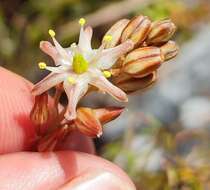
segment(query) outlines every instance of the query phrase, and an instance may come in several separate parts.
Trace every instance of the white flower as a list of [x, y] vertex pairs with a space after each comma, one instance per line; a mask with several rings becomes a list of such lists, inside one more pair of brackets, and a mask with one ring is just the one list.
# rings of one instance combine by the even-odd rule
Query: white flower
[[107, 80], [106, 78], [110, 77], [110, 72], [106, 69], [110, 69], [120, 56], [124, 54], [130, 50], [133, 46], [133, 42], [129, 40], [116, 47], [108, 49], [104, 49], [105, 45], [113, 38], [110, 36], [105, 36], [103, 40], [102, 45], [97, 49], [92, 49], [91, 44], [91, 40], [93, 31], [91, 27], [84, 28], [85, 20], [81, 18], [79, 22], [81, 26], [78, 46], [74, 43], [68, 48], [64, 48], [59, 44], [55, 38], [55, 33], [53, 30], [49, 30], [49, 33], [53, 40], [55, 47], [50, 42], [46, 41], [40, 42], [40, 46], [41, 50], [47, 54], [52, 57], [55, 63], [56, 67], [48, 67], [44, 62], [39, 63], [40, 69], [46, 69], [52, 72], [48, 76], [34, 86], [31, 92], [35, 95], [39, 95], [60, 83], [63, 82], [63, 86], [68, 98], [68, 104], [67, 111], [64, 117], [68, 120], [76, 119], [76, 107], [78, 102], [86, 93], [88, 89], [89, 84], [94, 86], [98, 88], [103, 91], [108, 93], [118, 100], [125, 102], [127, 101], [127, 95], [120, 89]]

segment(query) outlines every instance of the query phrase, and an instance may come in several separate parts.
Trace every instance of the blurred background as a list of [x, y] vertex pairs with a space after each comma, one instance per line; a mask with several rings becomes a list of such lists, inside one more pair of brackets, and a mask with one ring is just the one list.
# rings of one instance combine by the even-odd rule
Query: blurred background
[[[180, 54], [173, 60], [163, 65], [159, 70], [159, 79], [155, 86], [147, 91], [134, 93], [129, 96], [129, 103], [123, 115], [105, 127], [105, 132], [102, 138], [95, 140], [98, 154], [122, 167], [128, 173], [135, 183], [138, 190], [210, 190], [210, 61], [210, 0], [107, 0], [101, 1], [95, 0], [0, 0], [0, 65], [25, 77], [31, 81], [36, 82], [48, 73], [40, 72], [36, 62], [43, 61], [53, 64], [51, 60], [39, 50], [39, 40], [49, 40], [48, 29], [52, 28], [56, 30], [58, 39], [64, 47], [77, 40], [79, 28], [77, 22], [80, 17], [85, 17], [90, 25], [94, 27], [93, 46], [97, 47], [103, 35], [114, 22], [125, 17], [129, 18], [136, 15], [143, 14], [149, 16], [152, 20], [170, 18], [179, 27], [174, 40], [180, 45]], [[106, 105], [119, 105], [107, 96], [105, 101], [104, 95], [96, 94], [91, 94], [83, 100], [82, 105], [100, 107]]]

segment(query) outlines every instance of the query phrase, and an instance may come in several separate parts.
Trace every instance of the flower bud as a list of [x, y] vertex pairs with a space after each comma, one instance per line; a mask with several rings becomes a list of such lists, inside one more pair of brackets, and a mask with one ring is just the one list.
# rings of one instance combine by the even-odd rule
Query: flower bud
[[149, 74], [148, 75], [141, 78], [134, 78], [129, 75], [125, 74], [125, 73], [120, 75], [117, 77], [113, 79], [113, 83], [127, 93], [131, 93], [140, 90], [144, 90], [148, 88], [154, 84], [156, 82], [157, 78], [157, 74], [158, 73], [154, 72]]
[[147, 44], [150, 45], [158, 45], [166, 42], [172, 37], [176, 30], [176, 27], [174, 23], [170, 20], [164, 20], [162, 21], [157, 21], [152, 23], [150, 32], [149, 32], [147, 40]]
[[164, 61], [167, 61], [175, 57], [178, 53], [179, 49], [177, 44], [173, 41], [169, 41], [169, 42], [162, 46], [161, 46], [160, 50], [161, 48], [161, 52], [164, 58]]
[[122, 34], [121, 38], [121, 42], [125, 42], [127, 39], [131, 39], [134, 43], [135, 47], [136, 47], [143, 43], [145, 39], [146, 39], [150, 29], [151, 23], [151, 22], [147, 17], [140, 15], [141, 16], [134, 17], [128, 24], [125, 28]]
[[40, 95], [35, 97], [35, 101], [34, 105], [30, 114], [30, 118], [32, 122], [36, 125], [36, 128], [35, 128], [38, 135], [42, 134], [46, 129], [46, 125], [49, 119], [48, 99], [48, 94], [46, 93], [44, 93]]
[[107, 123], [115, 119], [116, 118], [123, 112], [124, 108], [116, 107], [105, 107], [107, 108], [102, 108], [94, 109], [94, 111], [96, 115], [96, 116], [100, 121], [103, 124]]
[[93, 109], [89, 108], [82, 107], [77, 109], [77, 117], [75, 121], [75, 125], [78, 130], [82, 133], [88, 136], [93, 137], [100, 137], [102, 134], [102, 128], [101, 124], [99, 120], [96, 116]]
[[160, 66], [163, 61], [163, 58], [161, 54], [160, 48], [156, 47], [142, 47], [144, 48], [139, 48], [131, 52], [126, 56], [122, 70], [126, 73], [132, 75], [132, 77], [142, 77], [147, 75], [155, 70]]
[[106, 36], [110, 35], [112, 36], [112, 40], [111, 41], [106, 43], [105, 48], [110, 48], [114, 47], [119, 43], [122, 32], [128, 23], [130, 21], [127, 19], [122, 19], [120, 20], [113, 25], [107, 32], [105, 35]]

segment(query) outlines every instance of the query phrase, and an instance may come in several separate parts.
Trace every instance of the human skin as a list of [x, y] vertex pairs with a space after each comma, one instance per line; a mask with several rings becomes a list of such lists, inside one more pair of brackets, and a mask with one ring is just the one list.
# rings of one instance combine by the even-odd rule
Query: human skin
[[0, 189], [5, 190], [73, 190], [99, 189], [102, 190], [136, 190], [132, 182], [129, 178], [120, 168], [108, 161], [94, 155], [94, 147], [92, 142], [89, 138], [77, 133], [72, 133], [67, 139], [62, 146], [58, 147], [55, 152], [44, 153], [32, 152], [32, 145], [35, 134], [34, 127], [29, 118], [30, 111], [33, 105], [34, 99], [30, 92], [33, 84], [21, 77], [1, 67], [0, 68]]

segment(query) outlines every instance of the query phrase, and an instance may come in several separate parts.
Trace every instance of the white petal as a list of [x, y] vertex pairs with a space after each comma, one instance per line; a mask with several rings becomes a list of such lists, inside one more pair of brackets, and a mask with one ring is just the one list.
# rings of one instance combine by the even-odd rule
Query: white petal
[[76, 118], [76, 108], [78, 103], [80, 99], [84, 96], [88, 89], [88, 83], [84, 81], [80, 81], [76, 80], [77, 83], [73, 85], [71, 85], [67, 80], [65, 81], [64, 82], [64, 89], [68, 98], [68, 105], [67, 110], [65, 116], [66, 119], [68, 120], [72, 120]]
[[61, 46], [57, 40], [53, 37], [53, 39], [52, 37], [55, 46], [58, 52], [61, 57], [67, 60], [72, 56], [70, 55], [69, 55], [65, 49]]
[[73, 57], [73, 54], [70, 48], [64, 48], [67, 53], [70, 57]]
[[60, 57], [60, 58], [57, 59], [57, 65], [62, 65], [63, 66], [70, 67], [72, 65], [73, 57], [69, 58], [69, 60], [64, 59]]
[[91, 42], [92, 36], [93, 35], [93, 31], [92, 27], [88, 26], [87, 26], [84, 31], [86, 35], [90, 42]]
[[32, 94], [35, 95], [39, 95], [43, 93], [51, 88], [64, 81], [67, 76], [68, 76], [67, 73], [62, 73], [58, 74], [56, 73], [50, 73], [50, 74], [34, 86], [32, 90]]
[[101, 55], [99, 59], [97, 61], [97, 67], [103, 70], [104, 69], [108, 69], [112, 67], [118, 59], [121, 56], [126, 53], [133, 48], [133, 42], [130, 40], [129, 40], [125, 42], [116, 47], [103, 50]]
[[89, 26], [84, 29], [84, 27], [81, 27], [80, 33], [78, 47], [79, 45], [79, 47], [82, 51], [83, 52], [88, 52], [92, 50], [91, 46], [91, 42], [93, 31], [91, 27]]
[[46, 70], [50, 71], [54, 73], [61, 73], [65, 72], [70, 71], [70, 67], [69, 66], [61, 65], [62, 66], [54, 67], [48, 66], [47, 65]]
[[57, 59], [59, 55], [58, 56], [58, 51], [56, 49], [50, 42], [46, 41], [41, 41], [40, 44], [40, 49], [45, 53], [52, 57], [56, 65], [57, 62]]
[[70, 65], [72, 64], [73, 56], [71, 51], [64, 49], [68, 55], [68, 59], [62, 59], [64, 58], [60, 55], [55, 46], [53, 46], [50, 42], [46, 41], [41, 41], [40, 44], [40, 49], [45, 53], [52, 57], [56, 66], [63, 65]]
[[91, 85], [95, 86], [101, 90], [106, 92], [112, 96], [119, 101], [125, 102], [129, 101], [128, 100], [126, 93], [125, 93], [119, 88], [115, 86], [103, 76], [101, 75], [102, 76], [95, 77], [94, 76], [90, 82]]

